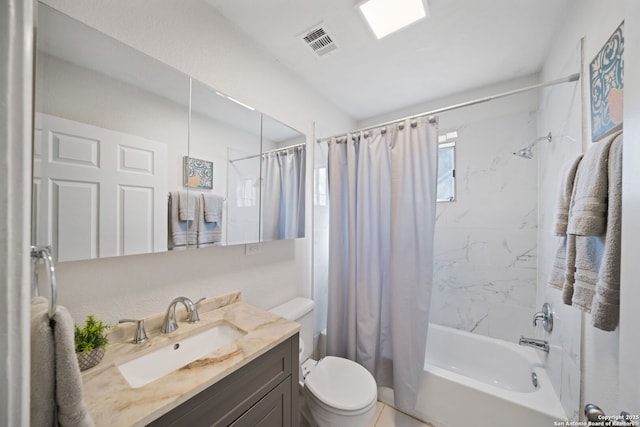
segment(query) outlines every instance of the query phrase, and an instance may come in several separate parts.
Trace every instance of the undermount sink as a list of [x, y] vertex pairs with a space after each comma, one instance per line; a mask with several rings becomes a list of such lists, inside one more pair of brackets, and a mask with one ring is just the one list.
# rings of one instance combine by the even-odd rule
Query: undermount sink
[[117, 366], [123, 376], [132, 388], [139, 388], [160, 378], [230, 343], [243, 336], [244, 333], [227, 324], [219, 324], [197, 334], [176, 342]]

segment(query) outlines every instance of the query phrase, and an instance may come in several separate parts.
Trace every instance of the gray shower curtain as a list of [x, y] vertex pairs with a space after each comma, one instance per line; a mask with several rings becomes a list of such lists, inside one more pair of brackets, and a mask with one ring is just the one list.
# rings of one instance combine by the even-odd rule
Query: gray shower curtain
[[263, 154], [262, 159], [262, 214], [261, 241], [292, 239], [304, 236], [305, 226], [305, 186], [306, 164], [306, 147], [303, 145]]
[[419, 119], [347, 136], [346, 141], [329, 140], [329, 284], [327, 332], [327, 354], [350, 358], [365, 366], [375, 377], [378, 385], [393, 388], [396, 406], [402, 410], [413, 410], [424, 364], [433, 268], [433, 239], [435, 219], [437, 152], [437, 120], [423, 117]]

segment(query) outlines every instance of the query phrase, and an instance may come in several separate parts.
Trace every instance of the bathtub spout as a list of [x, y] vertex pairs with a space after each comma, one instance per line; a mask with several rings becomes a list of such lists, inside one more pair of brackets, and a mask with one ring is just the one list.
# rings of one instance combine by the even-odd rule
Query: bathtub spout
[[549, 345], [548, 341], [544, 340], [535, 339], [531, 338], [527, 338], [523, 336], [522, 335], [519, 341], [519, 345], [528, 346], [548, 353], [549, 351]]

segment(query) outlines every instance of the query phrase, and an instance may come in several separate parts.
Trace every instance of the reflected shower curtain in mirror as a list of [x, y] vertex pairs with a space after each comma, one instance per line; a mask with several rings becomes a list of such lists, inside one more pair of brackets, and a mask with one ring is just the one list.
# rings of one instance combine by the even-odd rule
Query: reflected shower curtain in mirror
[[303, 145], [265, 153], [262, 157], [263, 185], [262, 192], [262, 223], [261, 232], [263, 241], [274, 240], [292, 239], [304, 236], [305, 222], [305, 191], [306, 151], [305, 146]]
[[352, 359], [364, 366], [375, 376], [378, 385], [393, 388], [396, 406], [402, 410], [413, 410], [424, 364], [433, 271], [433, 240], [435, 219], [437, 152], [437, 120], [424, 117], [371, 131], [348, 135], [345, 141], [334, 138], [329, 141], [329, 283], [327, 333], [327, 354]]

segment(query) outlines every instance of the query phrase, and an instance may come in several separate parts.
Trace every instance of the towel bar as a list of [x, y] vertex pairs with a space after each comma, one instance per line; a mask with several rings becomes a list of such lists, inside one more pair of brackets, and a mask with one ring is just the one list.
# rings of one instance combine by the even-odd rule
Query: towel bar
[[51, 248], [48, 246], [31, 246], [32, 272], [33, 277], [32, 286], [32, 291], [34, 296], [38, 296], [40, 294], [39, 285], [39, 263], [41, 259], [45, 265], [47, 265], [49, 273], [49, 279], [51, 287], [50, 304], [48, 315], [49, 319], [52, 319], [55, 314], [57, 306], [57, 285], [55, 273], [55, 269], [52, 255], [51, 254]]

